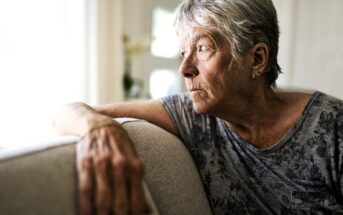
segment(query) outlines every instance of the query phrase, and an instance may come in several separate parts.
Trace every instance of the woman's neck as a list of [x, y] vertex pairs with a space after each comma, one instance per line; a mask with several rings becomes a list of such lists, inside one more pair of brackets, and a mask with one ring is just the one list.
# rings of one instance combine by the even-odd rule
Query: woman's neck
[[259, 148], [264, 148], [269, 147], [277, 143], [294, 125], [301, 115], [302, 112], [310, 97], [310, 94], [292, 93], [277, 93], [270, 88], [253, 92], [249, 95], [248, 99], [235, 99], [235, 104], [229, 103], [224, 109], [230, 111], [223, 111], [217, 116], [225, 120], [226, 124], [241, 136], [245, 140]]

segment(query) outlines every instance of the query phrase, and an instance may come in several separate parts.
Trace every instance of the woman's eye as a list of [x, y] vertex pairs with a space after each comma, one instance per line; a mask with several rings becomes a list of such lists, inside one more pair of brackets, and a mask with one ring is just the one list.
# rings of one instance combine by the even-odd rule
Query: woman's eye
[[212, 49], [209, 46], [200, 44], [197, 47], [197, 55], [200, 60], [208, 60], [211, 56], [213, 53]]
[[203, 52], [208, 50], [207, 46], [203, 45], [198, 45], [198, 52]]
[[186, 51], [181, 51], [180, 54], [182, 58], [185, 58], [186, 56]]

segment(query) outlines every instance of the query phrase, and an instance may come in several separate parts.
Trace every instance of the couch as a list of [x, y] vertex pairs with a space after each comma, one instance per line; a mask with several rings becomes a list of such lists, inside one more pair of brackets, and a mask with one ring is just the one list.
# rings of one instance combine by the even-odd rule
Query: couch
[[[48, 214], [53, 215], [66, 215], [77, 214], [77, 186], [75, 164], [75, 145], [77, 138], [68, 137], [57, 141], [28, 147], [0, 149], [0, 215], [19, 215], [23, 214], [32, 215]], [[144, 180], [147, 196], [154, 209], [154, 214], [194, 214], [199, 215], [212, 213], [197, 171], [189, 153], [178, 138], [164, 130], [150, 123], [140, 120], [123, 121], [123, 126], [127, 131], [134, 143], [139, 156], [145, 166], [145, 176]]]

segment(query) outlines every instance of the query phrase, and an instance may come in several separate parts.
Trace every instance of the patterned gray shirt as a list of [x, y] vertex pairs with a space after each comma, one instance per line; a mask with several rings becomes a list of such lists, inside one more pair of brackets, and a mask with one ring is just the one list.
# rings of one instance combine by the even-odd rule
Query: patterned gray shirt
[[168, 113], [179, 132], [197, 167], [214, 214], [343, 214], [343, 101], [334, 98], [319, 92], [314, 92], [301, 117], [291, 131], [277, 144], [267, 149], [259, 149], [248, 143], [226, 125], [222, 119], [204, 114], [198, 114], [194, 111], [189, 94], [183, 94], [161, 98], [162, 104]]

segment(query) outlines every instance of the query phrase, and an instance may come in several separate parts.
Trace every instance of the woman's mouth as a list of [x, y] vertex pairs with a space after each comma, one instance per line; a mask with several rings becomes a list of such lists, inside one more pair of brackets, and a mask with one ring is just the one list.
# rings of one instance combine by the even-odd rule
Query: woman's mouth
[[191, 95], [196, 95], [204, 91], [202, 90], [204, 89], [198, 88], [194, 88], [189, 90]]
[[189, 90], [191, 91], [189, 92], [194, 92], [202, 90], [199, 88], [194, 88]]
[[202, 90], [203, 89], [197, 88], [193, 88], [189, 90], [191, 93], [196, 92], [198, 92]]

